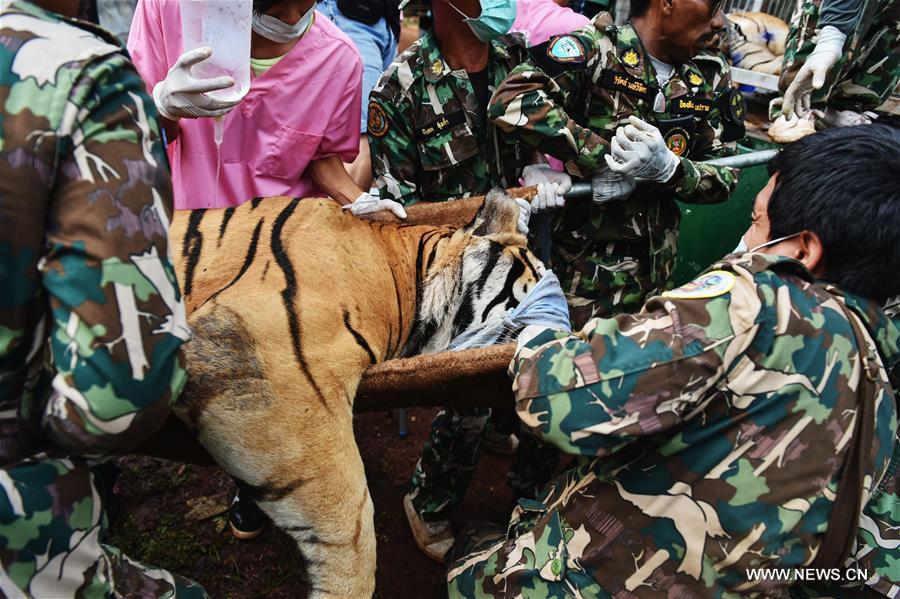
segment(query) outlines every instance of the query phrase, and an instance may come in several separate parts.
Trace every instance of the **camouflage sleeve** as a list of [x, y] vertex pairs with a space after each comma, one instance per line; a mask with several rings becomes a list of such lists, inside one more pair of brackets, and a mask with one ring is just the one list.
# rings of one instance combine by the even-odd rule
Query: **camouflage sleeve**
[[749, 345], [761, 301], [750, 273], [721, 275], [735, 284], [731, 290], [712, 297], [679, 297], [678, 290], [650, 299], [640, 313], [590, 321], [577, 335], [545, 331], [519, 350], [512, 364], [517, 413], [522, 421], [543, 439], [569, 453], [590, 456], [608, 456], [644, 436], [653, 435], [677, 425], [728, 368], [738, 354]]
[[609, 141], [589, 128], [580, 125], [569, 115], [577, 98], [582, 97], [592, 85], [592, 73], [599, 70], [605, 55], [601, 50], [603, 43], [602, 35], [593, 27], [567, 35], [584, 50], [582, 60], [560, 64], [547, 57], [546, 45], [555, 39], [530, 49], [531, 58], [514, 68], [495, 90], [489, 105], [489, 118], [504, 131], [516, 137], [528, 145], [565, 162], [574, 162], [585, 177], [604, 164], [603, 155], [609, 151]]
[[393, 200], [408, 205], [420, 200], [417, 183], [421, 165], [414, 135], [411, 126], [411, 106], [402, 98], [397, 98], [393, 101], [376, 90], [371, 91], [368, 112], [368, 137], [372, 161], [373, 177], [381, 198]]
[[163, 421], [187, 379], [180, 347], [189, 337], [184, 308], [167, 252], [167, 233], [171, 212], [171, 188], [167, 159], [159, 137], [156, 111], [139, 76], [124, 56], [116, 55], [94, 62], [81, 72], [67, 100], [57, 132], [59, 169], [46, 215], [45, 253], [39, 267], [51, 310], [48, 333], [55, 372], [51, 394], [43, 410], [42, 427], [52, 442], [71, 454], [97, 456], [129, 449], [153, 432]]
[[733, 192], [738, 182], [739, 170], [728, 167], [707, 165], [700, 162], [737, 154], [736, 140], [744, 136], [743, 119], [743, 100], [737, 92], [733, 92], [729, 67], [723, 60], [710, 56], [707, 61], [718, 66], [713, 81], [716, 99], [707, 119], [700, 124], [698, 134], [699, 141], [690, 154], [697, 159], [680, 158], [683, 176], [674, 187], [679, 200], [688, 203], [713, 203], [725, 201]]

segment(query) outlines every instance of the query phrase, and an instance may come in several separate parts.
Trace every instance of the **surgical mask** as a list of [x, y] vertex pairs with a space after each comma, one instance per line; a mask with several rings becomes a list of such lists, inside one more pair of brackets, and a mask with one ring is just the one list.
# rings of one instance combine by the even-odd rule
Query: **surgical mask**
[[464, 17], [464, 21], [470, 28], [475, 36], [485, 43], [509, 33], [516, 16], [516, 4], [514, 0], [480, 0], [481, 14], [476, 18], [471, 18], [456, 7], [452, 2], [447, 2], [451, 7]]
[[288, 43], [297, 39], [303, 35], [308, 27], [312, 19], [317, 4], [313, 2], [313, 6], [294, 24], [290, 25], [275, 17], [254, 11], [252, 15], [252, 28], [256, 33], [269, 40], [278, 43]]
[[797, 236], [801, 233], [796, 233], [785, 236], [768, 241], [753, 248], [748, 250], [743, 235], [741, 238], [737, 246], [732, 253], [735, 254], [748, 252], [755, 252], [766, 247], [768, 247]]

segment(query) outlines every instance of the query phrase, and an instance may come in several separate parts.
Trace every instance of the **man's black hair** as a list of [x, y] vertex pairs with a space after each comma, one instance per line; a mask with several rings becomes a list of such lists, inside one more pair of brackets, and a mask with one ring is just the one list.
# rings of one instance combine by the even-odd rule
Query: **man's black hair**
[[777, 175], [776, 186], [769, 201], [770, 240], [807, 230], [817, 234], [824, 246], [824, 279], [844, 290], [882, 303], [890, 297], [900, 294], [900, 130], [895, 123], [885, 121], [867, 125], [831, 129], [804, 138], [788, 146], [769, 163], [769, 172]]
[[649, 8], [652, 0], [631, 0], [630, 5], [630, 10], [629, 14], [630, 18], [639, 17], [645, 14]]

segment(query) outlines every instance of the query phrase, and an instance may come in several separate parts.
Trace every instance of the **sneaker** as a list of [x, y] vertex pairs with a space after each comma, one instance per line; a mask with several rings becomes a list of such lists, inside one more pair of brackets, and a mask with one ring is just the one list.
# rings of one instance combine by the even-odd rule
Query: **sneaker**
[[240, 487], [236, 492], [228, 511], [229, 521], [232, 533], [234, 537], [240, 540], [248, 540], [257, 537], [262, 531], [265, 522], [266, 516], [254, 501], [246, 496], [246, 491], [242, 498]]
[[411, 497], [408, 493], [403, 500], [404, 510], [414, 539], [418, 548], [431, 559], [439, 563], [444, 563], [447, 554], [454, 542], [454, 538], [449, 521], [428, 522], [424, 521], [412, 505]]

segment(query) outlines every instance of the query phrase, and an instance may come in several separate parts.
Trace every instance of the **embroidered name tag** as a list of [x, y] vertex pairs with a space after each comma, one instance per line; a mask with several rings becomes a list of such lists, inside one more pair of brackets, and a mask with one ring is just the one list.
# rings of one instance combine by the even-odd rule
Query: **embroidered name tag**
[[454, 127], [465, 123], [466, 119], [463, 111], [459, 111], [449, 114], [439, 115], [438, 119], [419, 128], [418, 131], [418, 137], [422, 140], [430, 139]]
[[644, 81], [628, 74], [605, 69], [601, 72], [600, 81], [600, 85], [607, 89], [619, 91], [634, 96], [642, 98], [649, 98], [656, 90], [647, 85]]
[[710, 111], [712, 107], [712, 102], [708, 100], [691, 97], [681, 97], [671, 101], [670, 110], [673, 113], [683, 114], [692, 113], [697, 116], [706, 116]]

